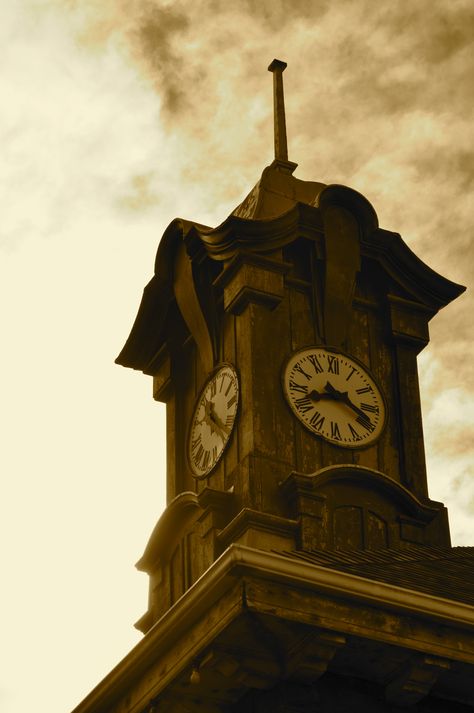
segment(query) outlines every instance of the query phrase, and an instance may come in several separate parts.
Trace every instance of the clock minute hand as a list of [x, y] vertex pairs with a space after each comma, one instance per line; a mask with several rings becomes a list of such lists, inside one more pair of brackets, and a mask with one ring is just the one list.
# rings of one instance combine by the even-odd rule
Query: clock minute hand
[[347, 392], [341, 392], [335, 389], [328, 381], [324, 389], [329, 393], [334, 395], [333, 396], [336, 400], [341, 401], [351, 408], [362, 420], [369, 425], [372, 425], [370, 419], [365, 412], [355, 405], [349, 397]]

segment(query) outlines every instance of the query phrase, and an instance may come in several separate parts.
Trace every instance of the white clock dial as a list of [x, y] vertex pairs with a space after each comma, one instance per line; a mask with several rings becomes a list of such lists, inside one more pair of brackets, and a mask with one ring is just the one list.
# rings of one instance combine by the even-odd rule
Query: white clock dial
[[359, 362], [344, 354], [319, 347], [310, 347], [293, 354], [286, 365], [283, 375], [284, 394], [294, 414], [313, 433], [338, 446], [353, 448], [369, 445], [379, 437], [384, 427], [386, 411], [384, 399], [380, 390], [374, 380]]
[[216, 465], [223, 453], [231, 433], [236, 417], [239, 398], [239, 387], [237, 375], [233, 367], [229, 365], [223, 365], [214, 372], [208, 380], [200, 395], [195, 408], [188, 437], [187, 453], [189, 464], [193, 473], [196, 478], [205, 478]]

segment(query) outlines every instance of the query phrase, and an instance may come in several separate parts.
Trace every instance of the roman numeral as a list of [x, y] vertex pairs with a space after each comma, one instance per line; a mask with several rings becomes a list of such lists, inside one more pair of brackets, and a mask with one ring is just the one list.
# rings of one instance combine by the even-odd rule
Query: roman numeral
[[225, 379], [224, 373], [221, 377], [220, 382], [219, 393], [223, 392], [222, 391], [223, 386]]
[[348, 426], [351, 433], [351, 435], [356, 441], [361, 440], [362, 436], [354, 429], [350, 423], [348, 423]]
[[192, 440], [191, 447], [191, 451], [194, 452], [198, 445], [201, 441], [201, 438], [199, 434], [197, 437]]
[[372, 413], [379, 413], [379, 408], [380, 407], [371, 405], [364, 403], [360, 403], [360, 408], [365, 411]]
[[367, 418], [363, 418], [360, 416], [355, 420], [368, 431], [373, 432], [375, 428], [375, 425]]
[[233, 422], [233, 416], [232, 414], [228, 414], [226, 418], [226, 426], [230, 428]]
[[296, 371], [302, 375], [308, 380], [310, 380], [311, 376], [306, 372], [304, 370], [300, 364], [296, 364], [294, 367], [294, 371]]
[[368, 386], [369, 387], [359, 388], [361, 389], [356, 389], [356, 393], [358, 394], [362, 394], [371, 392], [373, 391], [372, 387]]
[[342, 440], [338, 424], [337, 422], [332, 422], [331, 420], [331, 438], [338, 440]]
[[202, 457], [204, 453], [204, 449], [201, 443], [200, 443], [196, 453], [193, 454], [193, 460], [197, 467], [200, 467], [200, 462]]
[[308, 396], [304, 396], [295, 400], [295, 405], [297, 409], [297, 410], [303, 414], [309, 411], [313, 408], [313, 404], [309, 398]]
[[346, 377], [346, 381], [349, 381], [352, 376], [357, 370], [355, 367], [352, 367], [350, 372], [348, 376]]
[[203, 470], [206, 470], [209, 464], [210, 458], [210, 453], [209, 451], [205, 451], [202, 467]]
[[229, 392], [232, 385], [232, 379], [230, 379], [229, 382], [228, 386], [225, 392], [225, 396], [227, 396]]
[[211, 382], [210, 387], [211, 385], [211, 397], [214, 397], [216, 394], [217, 386], [217, 382], [215, 379]]
[[227, 403], [227, 408], [229, 409], [236, 403], [237, 399], [237, 395], [235, 393], [229, 400]]
[[310, 419], [309, 423], [317, 430], [320, 431], [324, 423], [325, 419], [325, 417], [321, 415], [318, 411], [315, 411], [315, 412]]
[[328, 354], [327, 356], [328, 362], [328, 373], [339, 374], [339, 361], [337, 357]]
[[217, 446], [213, 446], [212, 453], [212, 462], [215, 463], [217, 459]]
[[289, 386], [290, 390], [295, 391], [306, 394], [308, 389], [307, 385], [301, 385], [296, 382], [295, 381], [290, 379]]
[[322, 373], [323, 372], [323, 368], [320, 363], [317, 356], [313, 354], [311, 354], [307, 356], [309, 360], [313, 366], [316, 372], [316, 374]]

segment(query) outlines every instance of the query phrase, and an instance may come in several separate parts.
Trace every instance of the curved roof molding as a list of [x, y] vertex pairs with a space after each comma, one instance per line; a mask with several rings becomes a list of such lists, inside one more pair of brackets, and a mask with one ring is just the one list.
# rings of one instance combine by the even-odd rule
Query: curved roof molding
[[370, 234], [365, 235], [362, 240], [362, 254], [366, 256], [377, 260], [387, 273], [406, 290], [426, 306], [436, 311], [448, 304], [466, 290], [465, 286], [456, 283], [442, 276], [427, 265], [410, 249], [399, 234], [378, 228]]
[[381, 472], [367, 467], [350, 464], [326, 466], [310, 475], [295, 473], [291, 475], [304, 479], [313, 491], [338, 482], [349, 482], [353, 486], [358, 486], [383, 495], [392, 502], [396, 502], [407, 514], [428, 522], [439, 512], [438, 504], [432, 501], [433, 505], [427, 505], [414, 496], [407, 488]]
[[276, 217], [260, 219], [251, 219], [239, 217], [232, 214], [221, 224], [215, 228], [206, 230], [196, 229], [197, 234], [204, 245], [208, 256], [215, 260], [229, 260], [242, 250], [254, 252], [269, 252], [287, 244], [295, 238], [295, 234], [306, 235], [316, 232], [322, 233], [323, 227], [320, 213], [318, 209], [303, 203], [296, 202], [287, 210]]
[[184, 242], [188, 255], [204, 250], [208, 257], [217, 262], [229, 260], [242, 251], [265, 253], [286, 245], [297, 236], [314, 236], [323, 232], [320, 210], [301, 203], [295, 203], [287, 212], [275, 218], [262, 220], [245, 219], [231, 215], [220, 225], [214, 229], [200, 224], [177, 218], [168, 225], [159, 244], [155, 260], [155, 274], [145, 288], [136, 318], [129, 336], [122, 350], [116, 360], [117, 364], [151, 373], [150, 364], [163, 344], [163, 330], [170, 305], [175, 297], [175, 284], [176, 261], [179, 245]]
[[164, 550], [169, 558], [174, 550], [173, 543], [177, 536], [181, 536], [184, 526], [195, 517], [198, 511], [203, 512], [196, 493], [187, 491], [181, 493], [172, 500], [162, 514], [154, 528], [143, 555], [136, 564], [137, 569], [148, 573], [156, 565], [156, 561], [163, 556]]
[[[173, 220], [166, 229], [158, 246], [154, 267], [154, 275], [144, 289], [137, 315], [128, 338], [122, 350], [114, 362], [120, 365], [141, 370], [147, 373], [150, 362], [164, 344], [163, 331], [170, 305], [175, 297], [175, 283], [179, 266], [177, 259], [180, 246], [193, 231], [199, 231], [204, 232], [210, 229], [200, 224], [184, 220], [178, 218]], [[189, 278], [190, 266], [185, 275]], [[194, 301], [198, 299], [194, 294]]]
[[[252, 194], [256, 202], [251, 210], [250, 196], [220, 225], [213, 228], [182, 219], [174, 219], [166, 229], [157, 249], [154, 276], [145, 288], [137, 316], [127, 341], [115, 362], [121, 365], [141, 370], [145, 373], [153, 373], [155, 357], [165, 342], [164, 328], [171, 303], [175, 298], [175, 276], [178, 248], [183, 242], [190, 261], [200, 261], [203, 254], [217, 263], [230, 260], [241, 251], [267, 253], [287, 245], [299, 236], [313, 240], [324, 234], [323, 219], [326, 209], [332, 206], [339, 206], [351, 213], [358, 223], [360, 232], [360, 253], [362, 258], [375, 260], [390, 278], [401, 287], [402, 291], [433, 315], [463, 292], [465, 287], [447, 279], [430, 268], [411, 251], [399, 234], [379, 229], [377, 214], [368, 200], [355, 190], [342, 185], [328, 185], [298, 180], [281, 168], [277, 161], [264, 170], [261, 180]], [[212, 331], [208, 326], [200, 331], [211, 345], [205, 352], [212, 352]], [[262, 207], [270, 192], [279, 210]], [[199, 296], [193, 296], [194, 305], [193, 314], [198, 310]]]
[[323, 189], [316, 198], [314, 205], [323, 211], [328, 205], [337, 205], [344, 208], [353, 214], [359, 224], [362, 236], [370, 236], [379, 226], [377, 214], [371, 203], [360, 193], [346, 186], [337, 184], [330, 184]]

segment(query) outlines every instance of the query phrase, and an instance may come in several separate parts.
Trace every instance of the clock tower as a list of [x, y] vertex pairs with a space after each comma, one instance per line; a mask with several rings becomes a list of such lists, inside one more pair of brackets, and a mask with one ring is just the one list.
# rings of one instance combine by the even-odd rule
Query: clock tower
[[270, 66], [274, 79], [275, 111], [275, 159], [241, 205], [216, 229], [177, 219], [166, 230], [157, 252], [154, 276], [147, 287], [131, 334], [117, 362], [153, 376], [154, 398], [167, 404], [167, 486], [169, 510], [173, 512], [173, 549], [158, 526], [139, 565], [152, 576], [150, 608], [140, 626], [146, 631], [231, 543], [236, 542], [270, 550], [404, 548], [412, 544], [449, 545], [449, 530], [444, 506], [428, 498], [416, 356], [428, 342], [428, 320], [465, 289], [434, 273], [411, 252], [399, 235], [380, 228], [374, 208], [361, 194], [345, 186], [302, 181], [292, 176], [297, 165], [287, 160], [282, 77], [285, 64], [276, 60]]
[[[380, 228], [374, 208], [364, 196], [349, 187], [298, 180], [287, 152], [282, 74], [287, 64], [275, 59], [270, 65], [274, 83], [275, 159], [242, 203], [216, 229], [178, 218], [167, 227], [157, 250], [154, 275], [145, 288], [135, 323], [117, 362], [153, 377], [153, 398], [167, 404], [167, 504], [137, 565], [150, 576], [148, 609], [136, 625], [144, 634], [140, 681], [136, 660], [128, 674], [128, 702], [77, 711], [306, 711], [315, 710], [312, 700], [331, 700], [344, 688], [349, 702], [363, 692], [352, 680], [366, 681], [364, 710], [390, 711], [422, 701], [441, 675], [445, 689], [456, 688], [451, 657], [455, 648], [448, 623], [432, 631], [429, 609], [438, 593], [419, 584], [425, 576], [419, 561], [438, 561], [436, 553], [452, 553], [446, 509], [428, 496], [416, 355], [429, 343], [428, 321], [465, 290], [424, 265], [397, 234]], [[403, 573], [389, 578], [395, 561]], [[153, 642], [168, 652], [151, 654]], [[456, 669], [458, 683], [468, 669]], [[402, 579], [413, 569], [413, 582]]]

